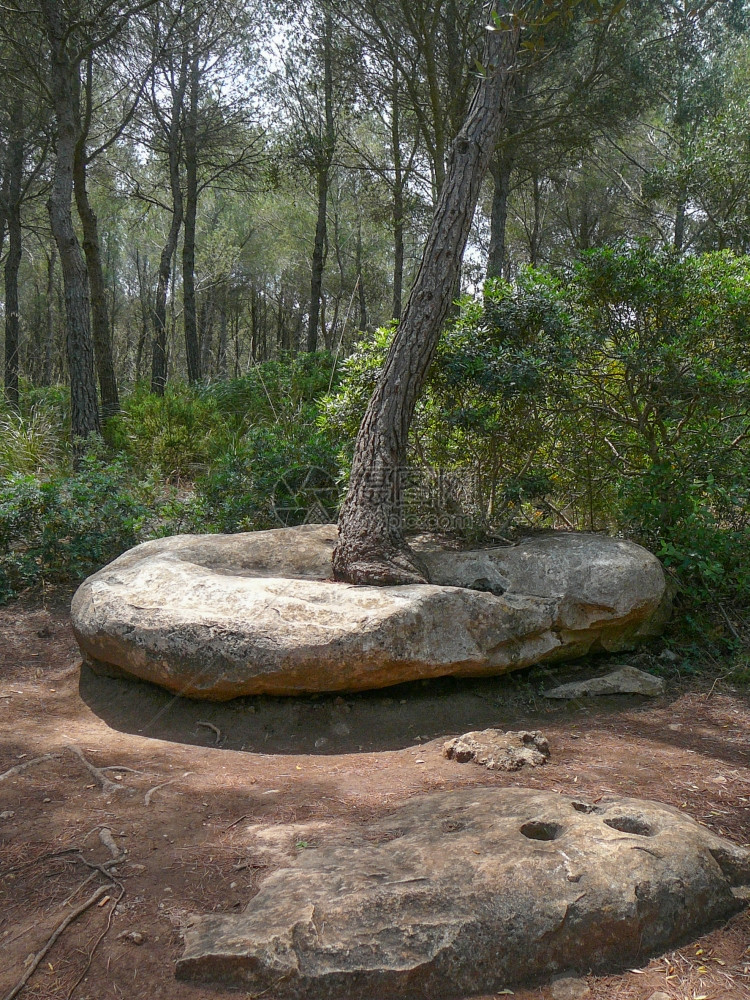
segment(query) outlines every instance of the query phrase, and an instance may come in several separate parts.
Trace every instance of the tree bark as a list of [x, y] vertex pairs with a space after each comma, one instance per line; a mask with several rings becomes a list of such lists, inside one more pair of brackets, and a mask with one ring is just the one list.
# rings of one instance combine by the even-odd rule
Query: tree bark
[[7, 156], [8, 185], [6, 207], [6, 217], [9, 239], [9, 247], [4, 269], [5, 285], [5, 354], [4, 383], [6, 399], [11, 407], [17, 410], [19, 403], [19, 349], [20, 329], [18, 279], [22, 256], [22, 236], [21, 211], [24, 159], [24, 100], [20, 91], [13, 103], [12, 122], [8, 145]]
[[89, 57], [87, 68], [86, 89], [86, 114], [76, 146], [73, 170], [74, 194], [83, 235], [83, 249], [86, 261], [92, 314], [91, 323], [94, 352], [104, 419], [119, 413], [119, 396], [112, 352], [112, 344], [106, 296], [106, 286], [101, 256], [97, 217], [91, 205], [87, 188], [87, 157], [86, 150], [93, 95], [93, 58]]
[[404, 181], [401, 148], [399, 89], [399, 76], [398, 67], [394, 62], [393, 69], [391, 119], [391, 137], [394, 174], [393, 191], [393, 229], [394, 251], [392, 316], [394, 320], [400, 320], [402, 312], [404, 257]]
[[502, 278], [505, 272], [506, 254], [506, 236], [508, 205], [513, 164], [513, 155], [511, 151], [498, 148], [489, 168], [495, 185], [491, 209], [491, 232], [486, 275], [487, 279]]
[[481, 186], [507, 112], [510, 80], [518, 42], [517, 30], [488, 31], [483, 62], [486, 71], [474, 95], [466, 119], [452, 147], [450, 160], [414, 287], [358, 433], [348, 493], [339, 518], [339, 539], [333, 555], [334, 578], [358, 584], [399, 584], [425, 582], [425, 573], [403, 537], [401, 471], [406, 458], [409, 427], [417, 400], [437, 347], [442, 324], [449, 308]]
[[318, 153], [318, 164], [316, 174], [318, 207], [315, 238], [311, 268], [311, 292], [306, 345], [307, 352], [314, 352], [317, 346], [320, 306], [327, 237], [327, 205], [329, 177], [335, 146], [335, 133], [333, 105], [333, 80], [332, 47], [333, 25], [330, 11], [326, 11], [324, 18], [323, 35], [324, 89], [324, 131], [321, 147]]
[[202, 378], [200, 348], [198, 335], [195, 281], [195, 255], [198, 188], [198, 123], [199, 73], [198, 32], [200, 21], [196, 17], [194, 26], [193, 47], [190, 64], [189, 97], [184, 132], [185, 179], [186, 185], [182, 264], [183, 290], [183, 317], [188, 377], [189, 383], [195, 383]]
[[90, 318], [90, 304], [87, 269], [72, 219], [73, 171], [77, 141], [80, 134], [79, 64], [71, 59], [67, 50], [69, 31], [61, 5], [55, 0], [40, 0], [51, 56], [51, 84], [56, 118], [55, 165], [51, 189], [47, 205], [53, 234], [58, 248], [63, 279], [66, 319], [66, 349], [70, 380], [71, 404], [71, 433], [75, 445], [100, 429]]

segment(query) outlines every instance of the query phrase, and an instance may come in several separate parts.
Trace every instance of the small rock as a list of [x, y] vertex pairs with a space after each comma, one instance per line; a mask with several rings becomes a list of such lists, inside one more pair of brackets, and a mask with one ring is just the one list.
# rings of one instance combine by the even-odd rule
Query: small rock
[[679, 661], [679, 656], [671, 650], [665, 648], [659, 655], [659, 659], [663, 661], [671, 663], [675, 663]]
[[141, 932], [133, 930], [127, 930], [120, 933], [117, 937], [118, 940], [126, 940], [136, 945], [141, 945], [146, 941], [146, 936]]
[[42, 800], [44, 804], [45, 803], [50, 803], [52, 798], [46, 797]]
[[657, 991], [650, 996], [647, 1000], [673, 1000], [669, 995], [662, 991]]
[[464, 763], [472, 760], [493, 770], [515, 771], [527, 764], [534, 766], [544, 765], [550, 754], [548, 740], [538, 731], [529, 732], [525, 731], [503, 733], [495, 728], [483, 731], [471, 732], [446, 742], [443, 749], [443, 756]]
[[567, 683], [545, 692], [544, 696], [548, 698], [569, 700], [589, 696], [620, 694], [636, 694], [653, 697], [660, 695], [664, 690], [664, 680], [628, 664], [624, 664], [606, 675], [586, 680]]
[[333, 725], [330, 730], [333, 735], [342, 737], [350, 735], [350, 730], [349, 726], [342, 722]]
[[550, 989], [550, 995], [553, 1000], [577, 1000], [590, 995], [590, 989], [584, 980], [571, 977], [564, 977], [552, 982]]
[[8, 810], [0, 813], [0, 820], [4, 820], [13, 818], [16, 813], [12, 810]]

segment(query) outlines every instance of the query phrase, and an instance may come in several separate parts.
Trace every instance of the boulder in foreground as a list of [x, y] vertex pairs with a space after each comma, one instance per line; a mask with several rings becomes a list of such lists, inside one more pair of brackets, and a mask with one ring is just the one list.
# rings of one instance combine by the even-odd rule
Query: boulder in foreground
[[73, 630], [86, 659], [97, 669], [121, 671], [191, 697], [222, 700], [238, 696], [370, 689], [429, 677], [494, 675], [540, 662], [572, 658], [595, 650], [618, 651], [657, 631], [663, 620], [665, 577], [658, 559], [636, 544], [597, 535], [559, 533], [529, 538], [517, 545], [458, 552], [427, 543], [415, 545], [430, 574], [430, 585], [359, 587], [331, 581], [331, 554], [338, 534], [334, 524], [231, 535], [177, 536], [139, 544], [83, 583], [72, 600]]
[[364, 829], [339, 830], [300, 853], [294, 865], [269, 875], [243, 914], [214, 913], [193, 918], [185, 931], [185, 950], [177, 965], [178, 978], [236, 985], [257, 996], [267, 990], [278, 1000], [384, 1000], [416, 996], [455, 997], [492, 992], [519, 981], [552, 975], [576, 967], [585, 971], [633, 964], [741, 908], [730, 886], [750, 882], [750, 853], [718, 837], [674, 808], [635, 799], [618, 799], [594, 805], [553, 793], [514, 788], [471, 788], [417, 797]]

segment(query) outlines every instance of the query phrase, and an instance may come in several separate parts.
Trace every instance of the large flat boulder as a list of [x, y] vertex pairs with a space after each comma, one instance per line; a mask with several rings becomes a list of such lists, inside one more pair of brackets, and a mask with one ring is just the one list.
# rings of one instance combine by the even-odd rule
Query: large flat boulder
[[85, 657], [96, 669], [121, 671], [192, 697], [220, 700], [248, 694], [283, 694], [376, 688], [411, 680], [447, 675], [474, 676], [498, 674], [540, 662], [576, 657], [592, 650], [620, 650], [655, 632], [664, 620], [665, 580], [659, 560], [637, 544], [597, 535], [562, 533], [530, 538], [517, 545], [470, 551], [452, 551], [431, 543], [416, 544], [433, 581], [428, 585], [361, 587], [331, 581], [331, 558], [337, 527], [327, 524], [232, 535], [176, 536], [139, 544], [83, 583], [72, 600], [73, 629]]
[[514, 788], [475, 788], [431, 794], [413, 799], [388, 816], [365, 827], [324, 832], [291, 863], [268, 877], [243, 914], [212, 913], [191, 918], [185, 932], [185, 949], [177, 965], [178, 978], [232, 984], [258, 996], [267, 991], [277, 1000], [384, 1000], [409, 997], [454, 997], [491, 992], [517, 982], [576, 968], [583, 971], [634, 964], [742, 908], [731, 887], [750, 883], [750, 852], [721, 839], [676, 809], [627, 797], [593, 805], [548, 792]]

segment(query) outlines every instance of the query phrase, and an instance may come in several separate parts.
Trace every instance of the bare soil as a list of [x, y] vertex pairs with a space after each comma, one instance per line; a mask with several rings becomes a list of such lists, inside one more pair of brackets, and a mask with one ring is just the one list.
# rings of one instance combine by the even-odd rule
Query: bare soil
[[[365, 838], [368, 820], [419, 792], [472, 785], [524, 785], [586, 796], [634, 795], [670, 803], [740, 844], [750, 841], [750, 699], [721, 680], [670, 677], [665, 697], [650, 700], [627, 696], [567, 704], [545, 701], [539, 691], [552, 682], [601, 673], [602, 661], [479, 681], [436, 681], [352, 696], [287, 699], [247, 698], [219, 705], [176, 698], [150, 685], [95, 676], [82, 668], [67, 616], [68, 593], [24, 599], [0, 609], [0, 996], [6, 999], [60, 923], [99, 887], [114, 886], [65, 928], [18, 995], [49, 1000], [218, 1000], [246, 992], [176, 982], [173, 964], [181, 949], [180, 928], [189, 913], [241, 909], [270, 870], [269, 858], [250, 851], [248, 829], [328, 821], [360, 825]], [[646, 952], [637, 967], [605, 977], [574, 969], [592, 1000], [647, 1000], [658, 990], [674, 1000], [750, 998], [750, 916], [747, 911], [669, 954], [652, 957]], [[552, 759], [545, 767], [504, 774], [442, 758], [446, 738], [486, 727], [541, 729], [551, 743]], [[518, 1000], [552, 1000], [557, 990], [552, 984], [509, 985]], [[5, 771], [46, 755], [53, 755], [2, 778]]]

